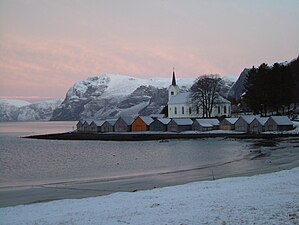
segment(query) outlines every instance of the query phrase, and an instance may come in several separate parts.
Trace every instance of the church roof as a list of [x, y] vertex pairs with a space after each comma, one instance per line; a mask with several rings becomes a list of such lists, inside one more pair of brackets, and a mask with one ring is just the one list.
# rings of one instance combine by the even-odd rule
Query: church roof
[[179, 93], [175, 96], [172, 96], [169, 101], [168, 104], [184, 104], [190, 102], [189, 92], [182, 92], [184, 93]]
[[[190, 92], [181, 92], [183, 93], [179, 93], [175, 96], [171, 96], [170, 100], [169, 100], [168, 104], [187, 104], [192, 102], [190, 96]], [[225, 103], [230, 103], [230, 101], [219, 95], [215, 101], [216, 104]]]

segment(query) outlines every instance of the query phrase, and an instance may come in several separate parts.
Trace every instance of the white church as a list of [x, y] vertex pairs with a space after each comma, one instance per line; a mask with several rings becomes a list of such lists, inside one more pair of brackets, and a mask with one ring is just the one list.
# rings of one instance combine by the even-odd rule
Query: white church
[[[199, 118], [203, 117], [203, 112], [202, 107], [194, 107], [191, 102], [190, 96], [190, 92], [181, 92], [178, 85], [176, 83], [175, 72], [173, 72], [172, 83], [169, 87], [168, 90], [168, 117], [171, 118]], [[216, 103], [215, 104], [212, 111], [212, 117], [218, 117], [223, 116], [230, 117], [231, 115], [231, 102], [223, 97], [219, 96]]]

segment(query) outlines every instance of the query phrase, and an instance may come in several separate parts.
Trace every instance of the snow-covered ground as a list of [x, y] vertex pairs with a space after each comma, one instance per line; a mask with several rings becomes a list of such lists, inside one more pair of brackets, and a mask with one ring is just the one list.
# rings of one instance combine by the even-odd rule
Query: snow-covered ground
[[249, 177], [229, 178], [213, 181], [196, 182], [184, 185], [130, 193], [117, 193], [101, 197], [89, 198], [78, 200], [64, 200], [30, 205], [5, 208], [0, 208], [0, 224], [99, 224], [203, 224], [299, 224], [299, 167], [291, 170], [268, 174]]

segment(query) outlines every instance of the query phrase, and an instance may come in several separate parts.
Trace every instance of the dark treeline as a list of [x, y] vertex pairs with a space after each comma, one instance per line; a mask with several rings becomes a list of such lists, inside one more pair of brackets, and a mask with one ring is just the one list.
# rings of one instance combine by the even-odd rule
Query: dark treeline
[[296, 107], [296, 105], [299, 101], [298, 89], [299, 81], [298, 82], [299, 74], [299, 58], [298, 58], [287, 65], [276, 63], [271, 67], [264, 63], [257, 68], [253, 67], [249, 72], [248, 77], [247, 75], [246, 91], [243, 99], [246, 106], [250, 108], [254, 113], [258, 113], [263, 115], [274, 114], [288, 114], [292, 112]]

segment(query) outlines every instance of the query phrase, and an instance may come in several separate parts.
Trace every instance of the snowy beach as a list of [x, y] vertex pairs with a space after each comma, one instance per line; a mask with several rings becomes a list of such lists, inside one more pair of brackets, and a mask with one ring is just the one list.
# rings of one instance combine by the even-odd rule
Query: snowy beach
[[0, 208], [0, 223], [4, 225], [29, 224], [75, 224], [79, 225], [88, 224], [205, 224], [298, 224], [299, 210], [299, 168], [295, 168], [291, 170], [283, 171], [274, 173], [249, 177], [229, 178], [212, 181], [195, 182], [189, 184], [131, 193], [115, 193], [107, 196], [74, 200], [63, 200], [29, 205], [4, 208]]

